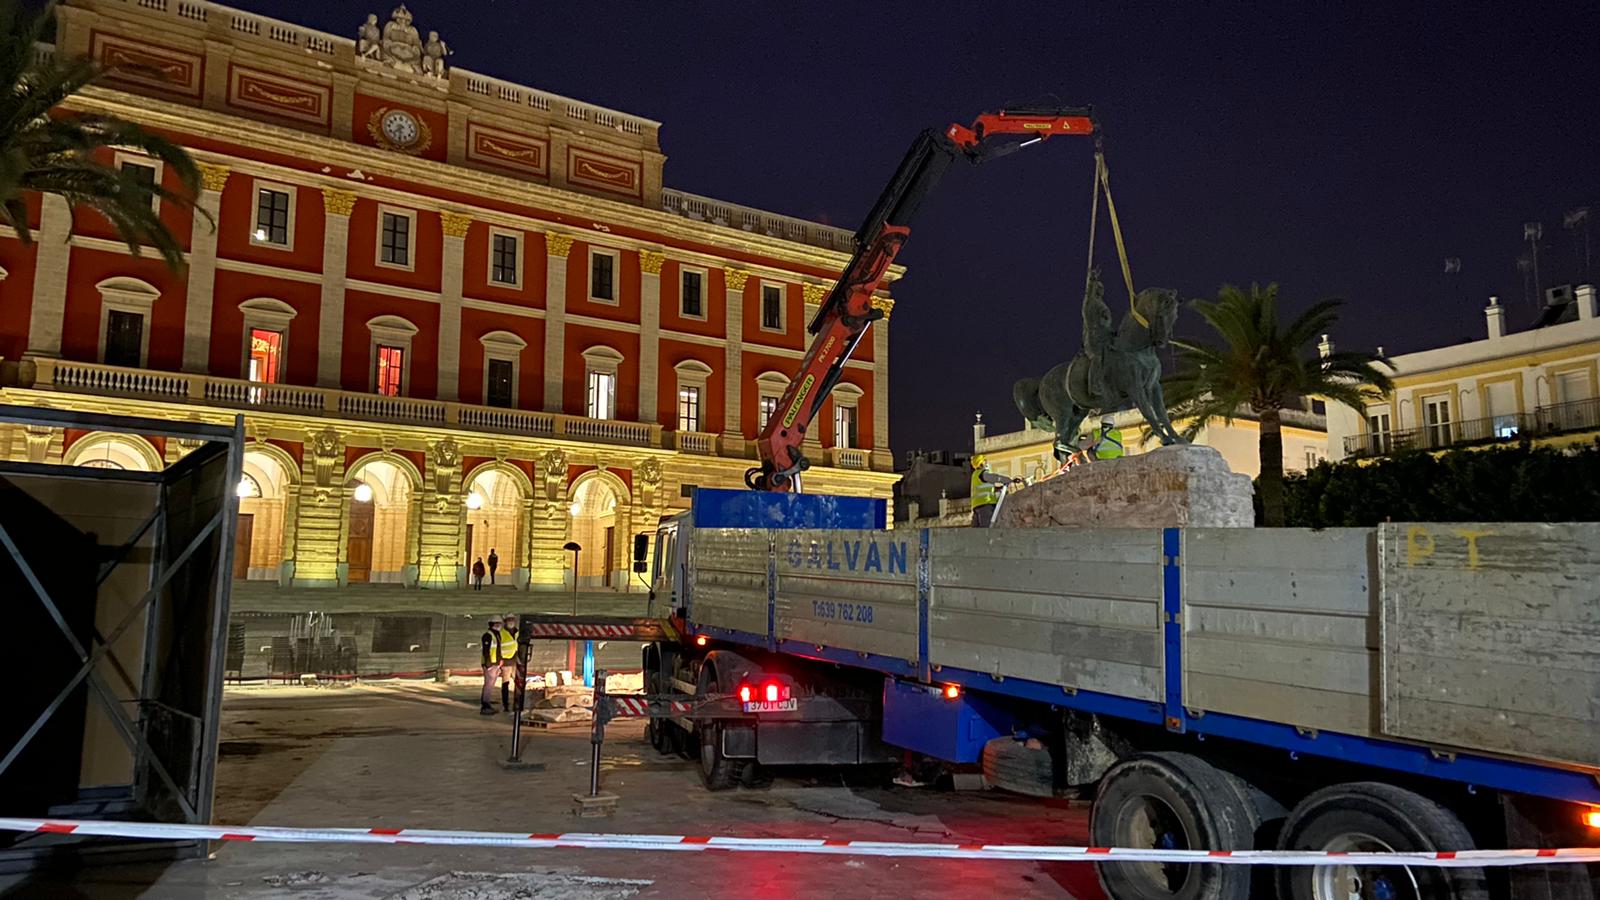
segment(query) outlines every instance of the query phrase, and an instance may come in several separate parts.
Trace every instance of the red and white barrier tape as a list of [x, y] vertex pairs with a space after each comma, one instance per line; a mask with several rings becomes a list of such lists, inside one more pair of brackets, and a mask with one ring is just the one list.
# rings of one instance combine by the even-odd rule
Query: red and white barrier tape
[[561, 637], [584, 638], [624, 638], [636, 635], [636, 627], [628, 625], [545, 623], [534, 623], [530, 626], [530, 636], [536, 638]]
[[409, 829], [307, 828], [179, 825], [175, 824], [21, 818], [0, 818], [0, 830], [149, 839], [278, 842], [309, 842], [594, 849], [615, 850], [769, 852], [838, 855], [1070, 862], [1124, 861], [1307, 866], [1346, 864], [1465, 868], [1600, 862], [1600, 848], [1351, 853], [1300, 851], [1226, 851], [1107, 848], [1036, 845], [923, 843], [789, 838], [765, 838], [581, 833], [547, 834]]

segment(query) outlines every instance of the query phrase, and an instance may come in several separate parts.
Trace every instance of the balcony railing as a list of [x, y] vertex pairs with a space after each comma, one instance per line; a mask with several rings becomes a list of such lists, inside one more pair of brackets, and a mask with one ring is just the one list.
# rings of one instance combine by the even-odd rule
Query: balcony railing
[[[677, 450], [685, 454], [742, 459], [751, 456], [751, 442], [700, 432], [663, 432], [661, 426], [648, 423], [598, 419], [539, 411], [512, 409], [294, 385], [264, 383], [194, 374], [162, 372], [52, 359], [36, 359], [32, 388], [39, 389], [245, 410], [468, 430], [538, 438], [565, 439]], [[889, 456], [862, 449], [838, 448], [826, 450], [826, 465], [842, 469], [871, 470], [875, 461], [887, 468]]]
[[1482, 418], [1416, 428], [1348, 436], [1343, 439], [1346, 457], [1376, 457], [1407, 450], [1433, 450], [1456, 446], [1518, 440], [1524, 437], [1535, 438], [1600, 429], [1600, 397], [1535, 408], [1533, 412]]
[[664, 211], [687, 218], [847, 253], [853, 252], [853, 231], [777, 214], [671, 189], [663, 189], [662, 206]]

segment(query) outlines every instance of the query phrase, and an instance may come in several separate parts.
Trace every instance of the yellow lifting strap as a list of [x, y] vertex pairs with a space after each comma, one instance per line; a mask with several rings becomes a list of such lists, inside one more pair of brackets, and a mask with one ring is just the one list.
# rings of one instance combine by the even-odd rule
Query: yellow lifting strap
[[1135, 320], [1142, 326], [1148, 327], [1149, 322], [1137, 309], [1134, 302], [1136, 296], [1128, 257], [1122, 232], [1109, 185], [1109, 174], [1102, 152], [1096, 152], [1096, 191], [1091, 214], [1090, 263], [1092, 268], [1094, 230], [1096, 226], [1099, 192], [1104, 192], [1108, 214], [1112, 227], [1116, 247], [1130, 302], [1130, 310]]

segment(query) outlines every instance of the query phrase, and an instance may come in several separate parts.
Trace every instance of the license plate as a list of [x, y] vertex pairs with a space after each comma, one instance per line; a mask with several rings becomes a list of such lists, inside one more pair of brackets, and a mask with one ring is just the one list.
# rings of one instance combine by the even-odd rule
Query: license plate
[[796, 711], [799, 703], [795, 697], [787, 700], [775, 701], [750, 701], [742, 703], [743, 713], [759, 713]]

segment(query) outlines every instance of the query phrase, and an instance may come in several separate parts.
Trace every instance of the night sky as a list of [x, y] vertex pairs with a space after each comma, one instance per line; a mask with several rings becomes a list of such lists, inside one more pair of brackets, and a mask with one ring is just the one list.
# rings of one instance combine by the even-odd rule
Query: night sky
[[[918, 131], [1040, 96], [1097, 107], [1137, 285], [1177, 287], [1185, 298], [1212, 295], [1220, 284], [1277, 281], [1291, 311], [1326, 296], [1348, 301], [1334, 340], [1345, 347], [1382, 345], [1393, 354], [1483, 337], [1486, 297], [1501, 294], [1518, 329], [1533, 317], [1517, 266], [1524, 221], [1544, 222], [1541, 268], [1545, 286], [1578, 278], [1574, 235], [1561, 227], [1565, 210], [1600, 205], [1600, 18], [1589, 4], [1462, 4], [1449, 15], [1412, 12], [1402, 4], [1268, 4], [1217, 11], [1211, 4], [655, 2], [508, 3], [419, 0], [410, 5], [421, 31], [439, 30], [464, 68], [662, 121], [667, 186], [854, 229]], [[969, 447], [974, 410], [983, 410], [993, 432], [1018, 427], [1008, 390], [1015, 378], [1038, 374], [1077, 349], [1092, 170], [1092, 141], [1059, 138], [981, 167], [957, 166], [921, 211], [900, 260], [910, 272], [894, 289], [891, 440], [894, 450]], [[378, 0], [238, 0], [247, 9], [351, 37]], [[1110, 277], [1116, 264], [1103, 231], [1101, 264]], [[1460, 275], [1444, 275], [1445, 257], [1462, 259]], [[1118, 286], [1107, 294], [1118, 313], [1127, 300]]]

